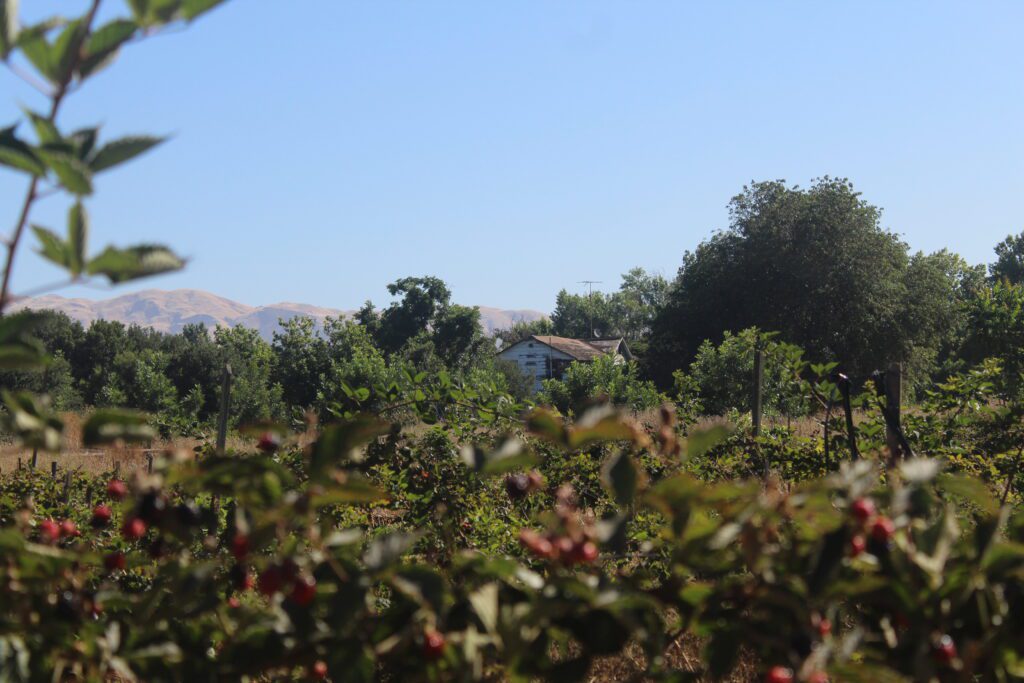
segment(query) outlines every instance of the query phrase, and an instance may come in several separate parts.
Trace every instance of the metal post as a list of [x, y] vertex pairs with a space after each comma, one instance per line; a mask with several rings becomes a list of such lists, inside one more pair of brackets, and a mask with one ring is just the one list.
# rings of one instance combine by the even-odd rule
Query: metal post
[[223, 374], [217, 437], [216, 448], [218, 454], [225, 454], [228, 420], [230, 408], [230, 396], [232, 380], [232, 370], [230, 364], [226, 363]]

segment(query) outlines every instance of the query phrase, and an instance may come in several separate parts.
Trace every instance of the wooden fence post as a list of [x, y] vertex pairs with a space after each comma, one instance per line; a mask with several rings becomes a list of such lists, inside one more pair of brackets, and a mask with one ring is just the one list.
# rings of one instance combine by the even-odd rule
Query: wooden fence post
[[902, 371], [902, 363], [891, 363], [885, 374], [885, 394], [886, 408], [890, 418], [886, 422], [886, 439], [890, 454], [890, 467], [895, 466], [896, 462], [907, 455], [903, 450], [899, 433], [901, 429]]
[[230, 396], [232, 380], [232, 370], [230, 364], [226, 363], [224, 368], [218, 425], [216, 448], [218, 454], [224, 455], [226, 447], [226, 443], [228, 420], [230, 408]]
[[51, 461], [51, 477], [54, 479], [58, 478], [57, 477], [57, 472], [58, 466], [56, 460], [52, 460], [54, 461]]
[[38, 452], [38, 448], [33, 448], [33, 452], [31, 462], [31, 467], [33, 470], [37, 468]]
[[754, 436], [760, 436], [763, 408], [763, 381], [764, 359], [762, 350], [756, 349], [754, 355], [753, 383], [752, 402], [752, 419]]
[[67, 470], [65, 473], [62, 500], [66, 505], [70, 500], [71, 484], [72, 478], [72, 474], [70, 470]]
[[153, 464], [154, 458], [152, 453], [146, 453], [147, 463], [147, 473], [152, 475], [153, 469]]

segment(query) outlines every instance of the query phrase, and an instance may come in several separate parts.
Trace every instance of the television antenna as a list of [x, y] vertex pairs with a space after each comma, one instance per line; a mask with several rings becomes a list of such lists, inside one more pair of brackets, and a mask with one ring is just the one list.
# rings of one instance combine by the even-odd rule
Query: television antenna
[[600, 281], [584, 280], [577, 283], [587, 285], [588, 289], [588, 302], [589, 324], [591, 335], [591, 339], [596, 339], [596, 334], [594, 330], [593, 319], [593, 304], [592, 300], [593, 288], [593, 284], [601, 284], [604, 282]]

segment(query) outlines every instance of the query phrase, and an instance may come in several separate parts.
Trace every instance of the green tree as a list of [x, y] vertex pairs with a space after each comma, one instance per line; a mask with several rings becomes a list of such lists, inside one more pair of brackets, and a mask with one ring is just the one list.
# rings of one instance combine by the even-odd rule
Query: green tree
[[[284, 417], [283, 391], [280, 385], [271, 381], [271, 373], [274, 360], [272, 347], [253, 329], [238, 326], [232, 328], [218, 327], [214, 334], [215, 343], [221, 350], [224, 360], [231, 365], [233, 376], [231, 394], [231, 422], [236, 425]], [[219, 372], [214, 379], [219, 380], [221, 376]]]
[[809, 189], [788, 186], [782, 181], [753, 183], [730, 201], [730, 227], [700, 244], [694, 252], [687, 252], [664, 306], [653, 323], [648, 367], [657, 381], [667, 383], [673, 370], [691, 361], [704, 340], [721, 341], [724, 330], [756, 327], [779, 331], [783, 338], [804, 348], [812, 359], [838, 361], [847, 373], [864, 374], [895, 360], [909, 360], [917, 347], [936, 348], [935, 332], [954, 294], [951, 280], [945, 295], [916, 300], [909, 295], [919, 269], [912, 269], [907, 245], [880, 225], [881, 210], [865, 201], [846, 179], [819, 178]]
[[588, 363], [573, 362], [567, 369], [562, 379], [545, 380], [537, 397], [538, 403], [552, 406], [565, 414], [578, 414], [591, 404], [604, 401], [636, 411], [646, 410], [656, 407], [665, 401], [665, 397], [659, 393], [653, 384], [640, 378], [637, 364], [633, 362], [621, 362], [608, 355], [603, 355]]
[[992, 280], [1007, 280], [1011, 283], [1018, 284], [1024, 281], [1024, 232], [1017, 235], [1009, 235], [995, 247], [996, 261], [989, 266], [989, 270]]

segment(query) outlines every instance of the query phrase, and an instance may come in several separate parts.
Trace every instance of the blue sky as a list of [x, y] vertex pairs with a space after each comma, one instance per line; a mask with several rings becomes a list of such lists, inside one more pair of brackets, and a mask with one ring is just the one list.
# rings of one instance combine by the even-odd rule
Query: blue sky
[[[818, 175], [848, 176], [869, 201], [884, 208], [884, 226], [902, 234], [916, 251], [949, 247], [973, 262], [989, 262], [995, 242], [1024, 228], [1024, 3], [870, 2], [377, 2], [233, 0], [186, 31], [137, 45], [69, 101], [59, 122], [67, 128], [102, 122], [110, 136], [138, 132], [172, 133], [172, 141], [138, 161], [100, 177], [90, 205], [94, 244], [164, 241], [193, 259], [186, 271], [135, 287], [199, 288], [255, 305], [289, 300], [352, 309], [368, 298], [384, 303], [386, 283], [406, 275], [434, 274], [448, 281], [459, 303], [551, 310], [557, 290], [585, 291], [578, 280], [600, 280], [614, 289], [621, 273], [636, 265], [673, 276], [684, 252], [727, 223], [726, 202], [749, 181], [780, 178], [805, 185]], [[0, 122], [16, 119], [19, 103], [42, 107], [38, 95], [6, 72], [0, 74]], [[17, 290], [54, 280], [58, 272], [26, 253], [14, 273]], [[0, 204], [11, 224], [24, 187], [22, 178], [0, 171]], [[49, 198], [34, 218], [63, 231], [63, 200]], [[33, 14], [81, 5], [67, 0], [31, 0]], [[61, 293], [98, 299], [112, 293], [76, 287]]]

